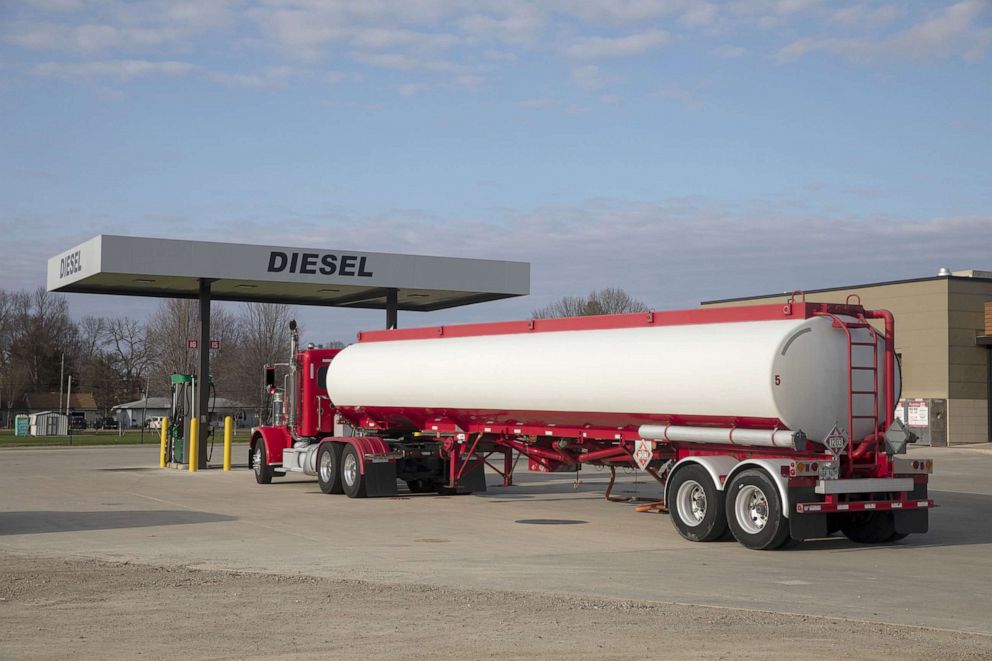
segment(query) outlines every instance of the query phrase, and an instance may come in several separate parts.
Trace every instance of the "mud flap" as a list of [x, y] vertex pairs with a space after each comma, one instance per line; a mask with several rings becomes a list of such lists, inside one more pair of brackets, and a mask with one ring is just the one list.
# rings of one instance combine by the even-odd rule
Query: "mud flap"
[[480, 463], [469, 470], [460, 478], [457, 488], [453, 489], [445, 485], [438, 488], [438, 493], [442, 495], [465, 495], [475, 493], [487, 492], [487, 487], [485, 478], [484, 463]]
[[373, 463], [368, 460], [365, 465], [365, 474], [364, 474], [366, 494], [367, 497], [385, 497], [397, 495], [397, 487], [396, 464], [393, 462]]
[[[789, 514], [790, 537], [798, 541], [828, 537], [827, 513], [808, 513], [800, 514], [795, 511], [793, 507]], [[795, 503], [815, 502], [821, 499], [812, 488], [790, 488], [788, 492], [790, 500], [790, 506]]]
[[[928, 527], [929, 509], [915, 509], [911, 510], [893, 511], [893, 521], [896, 533], [903, 534], [925, 533], [928, 532]], [[910, 496], [911, 500], [924, 500], [928, 498], [928, 486], [925, 484], [916, 484]]]

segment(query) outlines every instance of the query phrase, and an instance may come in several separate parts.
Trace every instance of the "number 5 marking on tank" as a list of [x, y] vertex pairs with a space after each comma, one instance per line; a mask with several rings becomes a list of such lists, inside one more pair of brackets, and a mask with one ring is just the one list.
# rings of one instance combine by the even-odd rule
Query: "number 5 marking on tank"
[[774, 378], [774, 382], [776, 386], [782, 385], [781, 384], [781, 376], [777, 374], [776, 374]]

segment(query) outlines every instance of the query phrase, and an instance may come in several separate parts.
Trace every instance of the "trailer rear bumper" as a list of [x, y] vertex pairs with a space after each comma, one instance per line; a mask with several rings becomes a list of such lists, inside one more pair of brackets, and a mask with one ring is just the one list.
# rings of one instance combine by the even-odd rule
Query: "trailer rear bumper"
[[813, 503], [797, 503], [795, 507], [797, 514], [820, 513], [855, 512], [871, 511], [929, 509], [934, 507], [934, 501], [930, 499], [925, 500], [891, 501], [853, 501], [838, 503], [817, 502]]

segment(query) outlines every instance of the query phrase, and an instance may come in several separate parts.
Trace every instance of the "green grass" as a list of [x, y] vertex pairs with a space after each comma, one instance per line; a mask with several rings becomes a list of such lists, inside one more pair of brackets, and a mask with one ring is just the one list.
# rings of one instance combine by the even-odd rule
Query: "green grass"
[[[160, 441], [160, 432], [156, 430], [145, 430], [142, 442], [141, 430], [125, 430], [121, 436], [116, 430], [90, 430], [76, 431], [70, 436], [39, 437], [25, 436], [14, 436], [13, 430], [4, 429], [0, 431], [0, 447], [82, 446], [103, 445], [136, 445], [142, 443], [149, 445], [158, 445]], [[249, 440], [250, 429], [240, 429], [233, 434], [233, 443], [246, 442]], [[222, 444], [223, 438], [223, 426], [215, 430], [215, 436], [213, 440], [217, 443]]]

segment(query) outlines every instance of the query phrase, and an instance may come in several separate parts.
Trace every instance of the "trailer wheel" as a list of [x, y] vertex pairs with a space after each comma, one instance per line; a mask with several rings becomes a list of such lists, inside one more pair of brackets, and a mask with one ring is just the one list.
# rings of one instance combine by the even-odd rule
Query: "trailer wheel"
[[669, 482], [667, 502], [673, 524], [681, 536], [691, 541], [704, 542], [716, 541], [726, 533], [727, 527], [723, 500], [708, 472], [700, 466], [689, 464], [678, 470]]
[[342, 451], [341, 462], [341, 479], [344, 492], [348, 497], [355, 498], [362, 498], [366, 497], [366, 488], [365, 477], [361, 472], [361, 466], [357, 451], [354, 445], [350, 444]]
[[263, 439], [258, 439], [254, 449], [252, 460], [255, 477], [258, 484], [270, 484], [273, 477], [273, 473], [272, 469], [267, 463], [266, 458], [265, 445]]
[[789, 539], [789, 523], [784, 515], [782, 502], [777, 487], [764, 471], [757, 469], [750, 469], [743, 471], [734, 477], [727, 489], [726, 498], [726, 509], [730, 528], [735, 538], [743, 545], [749, 548], [759, 550], [767, 550], [781, 548]]
[[332, 442], [325, 442], [319, 447], [317, 461], [317, 474], [319, 487], [324, 494], [344, 494], [341, 471], [339, 467], [342, 453], [339, 444]]
[[843, 525], [841, 530], [848, 539], [854, 542], [864, 544], [879, 544], [902, 539], [905, 535], [900, 536], [895, 529], [894, 517], [891, 511], [877, 511], [873, 512], [860, 512], [850, 515], [848, 519]]

